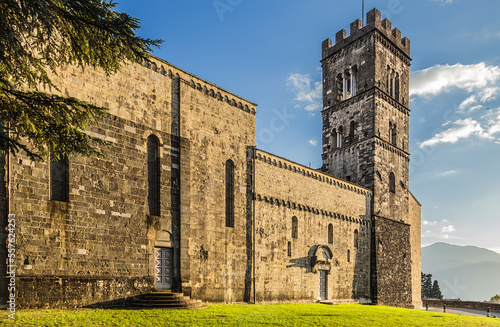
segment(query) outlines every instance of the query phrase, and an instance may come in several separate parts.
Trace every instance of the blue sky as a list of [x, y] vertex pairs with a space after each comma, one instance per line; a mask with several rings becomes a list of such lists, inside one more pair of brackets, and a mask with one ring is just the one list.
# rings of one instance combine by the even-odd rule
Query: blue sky
[[[462, 245], [474, 245], [500, 251], [500, 94], [500, 2], [496, 0], [365, 0], [366, 11], [375, 7], [411, 40], [411, 122], [410, 126], [411, 158], [410, 188], [422, 204], [422, 242], [424, 246], [439, 241]], [[117, 0], [117, 9], [140, 19], [142, 28], [138, 33], [143, 37], [164, 39], [164, 44], [153, 53], [162, 59], [258, 104], [257, 125], [257, 147], [314, 168], [321, 167], [321, 42], [343, 28], [348, 30], [350, 23], [361, 16], [361, 1], [333, 0], [182, 0]], [[282, 126], [269, 123], [275, 117], [281, 117]]]

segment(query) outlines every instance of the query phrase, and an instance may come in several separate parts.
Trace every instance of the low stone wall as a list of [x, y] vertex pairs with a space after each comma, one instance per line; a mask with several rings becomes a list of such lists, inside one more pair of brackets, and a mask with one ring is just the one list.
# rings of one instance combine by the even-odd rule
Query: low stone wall
[[457, 300], [423, 300], [423, 304], [424, 308], [427, 305], [433, 307], [443, 307], [444, 303], [449, 307], [458, 308], [471, 309], [487, 311], [488, 306], [492, 312], [500, 312], [500, 304], [491, 303], [485, 302], [461, 301]]
[[95, 277], [53, 277], [24, 277], [16, 278], [16, 287], [20, 290], [16, 295], [16, 307], [24, 309], [29, 308], [73, 308], [80, 307], [112, 301], [117, 304], [127, 298], [144, 293], [150, 292], [153, 288], [154, 282], [153, 278], [117, 278]]

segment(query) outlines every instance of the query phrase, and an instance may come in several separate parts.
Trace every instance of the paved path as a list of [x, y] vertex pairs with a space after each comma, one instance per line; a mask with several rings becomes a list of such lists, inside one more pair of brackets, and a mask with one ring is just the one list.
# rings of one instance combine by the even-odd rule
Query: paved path
[[[447, 313], [455, 314], [460, 315], [464, 315], [479, 316], [486, 317], [486, 311], [477, 310], [471, 309], [457, 308], [447, 307], [446, 312]], [[443, 312], [443, 307], [429, 307], [429, 311], [436, 312]], [[500, 319], [500, 313], [498, 312], [491, 312], [491, 317], [495, 316]], [[421, 309], [425, 311], [425, 308]]]

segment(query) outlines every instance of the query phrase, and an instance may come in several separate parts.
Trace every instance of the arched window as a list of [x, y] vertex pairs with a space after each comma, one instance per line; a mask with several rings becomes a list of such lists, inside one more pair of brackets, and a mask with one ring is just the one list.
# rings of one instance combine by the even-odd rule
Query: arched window
[[288, 241], [287, 246], [287, 253], [288, 257], [291, 257], [292, 255], [292, 245], [290, 241]]
[[225, 171], [226, 176], [225, 179], [226, 201], [226, 227], [234, 227], [234, 164], [232, 160], [226, 160]]
[[392, 93], [392, 81], [391, 70], [389, 66], [387, 68], [387, 92], [391, 97]]
[[329, 244], [333, 244], [334, 239], [333, 234], [333, 226], [334, 225], [330, 224], [328, 226], [328, 242]]
[[358, 248], [359, 242], [359, 233], [357, 229], [354, 232], [354, 248]]
[[337, 131], [336, 140], [336, 144], [337, 148], [341, 148], [343, 144], [342, 136], [343, 132], [343, 128], [344, 127], [340, 126]]
[[344, 95], [343, 86], [343, 78], [342, 74], [338, 74], [336, 80], [336, 91], [337, 89], [336, 97], [336, 101], [339, 102], [343, 100], [343, 93]]
[[350, 98], [352, 94], [351, 93], [351, 85], [352, 87], [351, 80], [351, 73], [350, 69], [349, 69], [344, 72], [343, 84], [344, 88], [343, 96], [344, 94], [343, 100], [346, 100]]
[[400, 93], [400, 82], [399, 73], [396, 73], [395, 77], [395, 81], [394, 96], [395, 100], [399, 101]]
[[349, 136], [349, 143], [352, 144], [354, 143], [355, 135], [356, 125], [357, 125], [355, 121], [351, 121], [350, 125]]
[[396, 145], [397, 143], [397, 129], [395, 123], [393, 126], [392, 124], [391, 140], [392, 138], [391, 144]]
[[298, 237], [298, 218], [295, 216], [293, 216], [292, 219], [292, 237], [293, 239], [297, 239]]
[[395, 176], [393, 172], [391, 172], [389, 176], [389, 190], [391, 193], [395, 193]]
[[150, 135], [147, 140], [147, 155], [148, 177], [148, 200], [149, 214], [155, 216], [160, 216], [160, 166], [159, 145], [159, 141], [157, 137], [153, 135]]
[[357, 66], [353, 66], [350, 70], [350, 91], [351, 97], [356, 95], [357, 93]]
[[57, 201], [68, 202], [69, 200], [69, 162], [67, 157], [64, 156], [57, 160], [52, 160], [50, 164], [51, 200]]
[[347, 250], [347, 262], [349, 263], [351, 261], [350, 254], [350, 250]]
[[389, 143], [393, 144], [391, 145], [396, 145], [397, 143], [397, 132], [396, 125], [391, 123], [389, 123]]

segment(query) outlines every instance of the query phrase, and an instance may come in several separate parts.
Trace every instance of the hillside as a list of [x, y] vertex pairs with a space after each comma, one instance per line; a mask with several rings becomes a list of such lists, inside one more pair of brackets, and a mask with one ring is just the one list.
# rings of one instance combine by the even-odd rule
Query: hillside
[[438, 280], [442, 292], [445, 298], [460, 298], [463, 300], [468, 300], [481, 301], [488, 300], [494, 295], [500, 293], [500, 254], [493, 251], [473, 246], [460, 246], [443, 243], [436, 243], [422, 249], [422, 272], [433, 274], [433, 279]]

